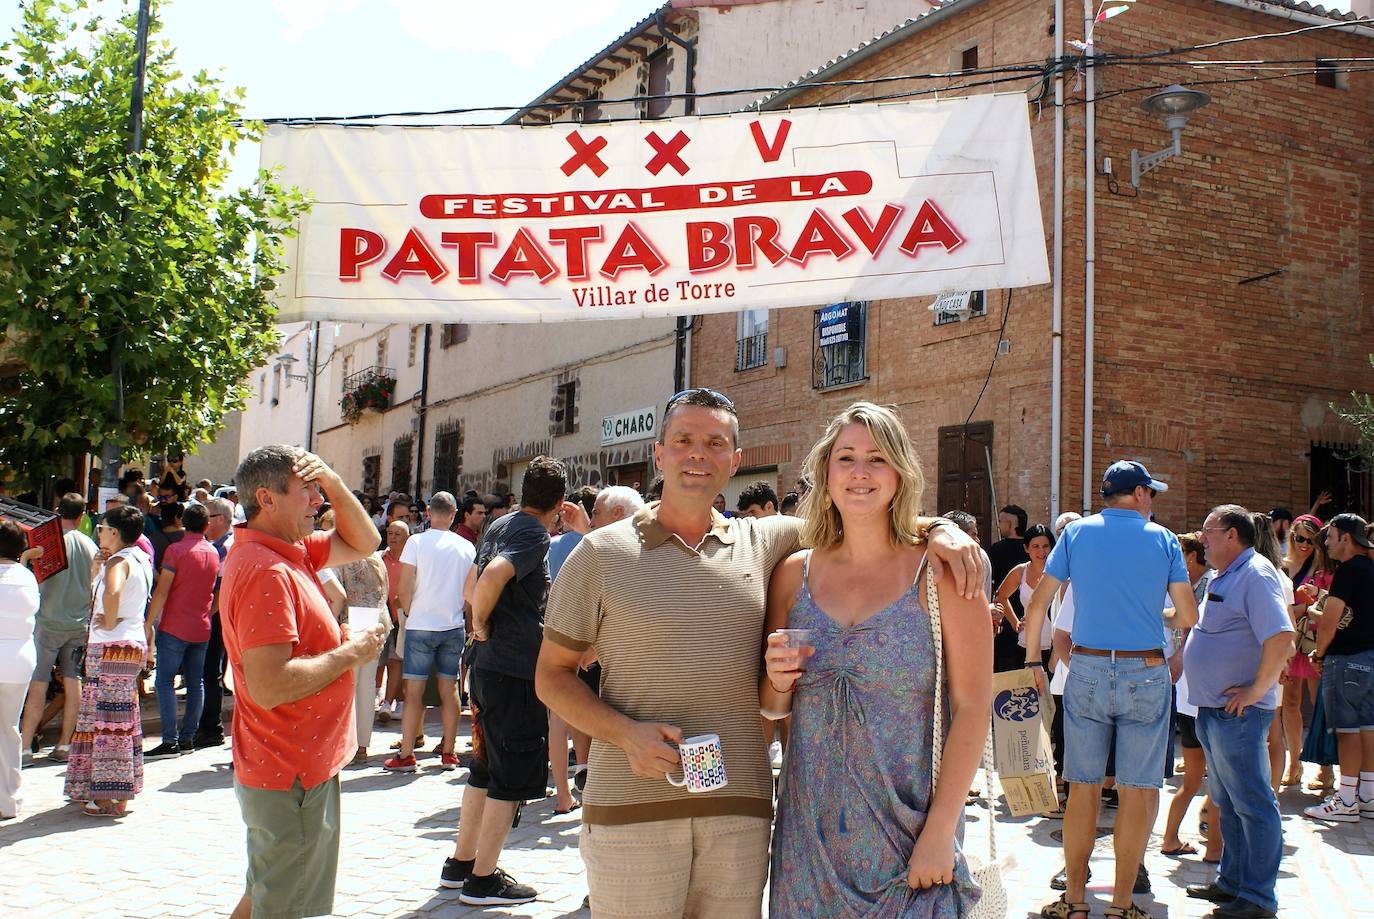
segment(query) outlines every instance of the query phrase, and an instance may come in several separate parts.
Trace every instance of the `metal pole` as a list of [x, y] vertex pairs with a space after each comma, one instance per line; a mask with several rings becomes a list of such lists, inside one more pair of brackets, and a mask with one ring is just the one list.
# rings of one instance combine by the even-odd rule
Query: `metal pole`
[[[134, 78], [130, 104], [128, 152], [131, 167], [135, 157], [143, 148], [143, 115], [147, 49], [152, 0], [140, 0], [135, 41], [135, 61]], [[115, 389], [113, 407], [117, 430], [121, 427], [124, 415], [124, 387], [122, 353], [124, 346], [124, 332], [120, 329], [115, 333], [111, 348], [111, 371]], [[120, 443], [116, 434], [106, 440], [102, 452], [102, 487], [113, 488], [117, 486], [120, 461]]]

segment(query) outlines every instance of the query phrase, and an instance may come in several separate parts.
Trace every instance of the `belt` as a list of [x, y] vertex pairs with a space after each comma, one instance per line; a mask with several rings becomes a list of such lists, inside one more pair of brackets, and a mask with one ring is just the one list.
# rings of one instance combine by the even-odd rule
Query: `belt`
[[1075, 645], [1072, 649], [1072, 654], [1082, 654], [1090, 656], [1110, 657], [1114, 659], [1121, 658], [1138, 659], [1163, 663], [1165, 659], [1163, 652], [1155, 649], [1143, 650], [1109, 650], [1090, 648]]

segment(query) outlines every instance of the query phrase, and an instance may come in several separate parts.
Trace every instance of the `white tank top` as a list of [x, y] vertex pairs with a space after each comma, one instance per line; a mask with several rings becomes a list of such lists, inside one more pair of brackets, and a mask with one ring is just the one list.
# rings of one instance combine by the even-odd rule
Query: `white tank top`
[[128, 573], [121, 592], [116, 624], [112, 629], [102, 629], [99, 624], [104, 620], [103, 601], [105, 590], [104, 570], [95, 580], [90, 637], [90, 642], [101, 643], [122, 642], [145, 643], [144, 622], [152, 585], [152, 572], [145, 555], [135, 547], [130, 546], [115, 554], [114, 558], [123, 558], [127, 564]]

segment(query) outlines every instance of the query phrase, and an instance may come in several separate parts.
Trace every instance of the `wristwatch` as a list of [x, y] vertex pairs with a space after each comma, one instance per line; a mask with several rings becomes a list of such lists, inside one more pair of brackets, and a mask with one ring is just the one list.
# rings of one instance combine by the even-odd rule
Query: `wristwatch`
[[1044, 665], [1042, 661], [1027, 661], [1023, 663], [1025, 668], [1044, 669]]

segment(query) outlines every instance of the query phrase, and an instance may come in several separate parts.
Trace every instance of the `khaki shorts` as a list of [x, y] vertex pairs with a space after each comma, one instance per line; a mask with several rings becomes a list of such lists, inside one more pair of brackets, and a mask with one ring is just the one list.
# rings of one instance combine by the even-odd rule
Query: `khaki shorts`
[[306, 791], [298, 778], [287, 792], [250, 788], [235, 782], [235, 790], [247, 831], [248, 867], [245, 894], [251, 899], [253, 919], [291, 919], [332, 914], [340, 838], [340, 787], [338, 775]]
[[762, 818], [735, 815], [675, 819], [613, 826], [583, 824], [578, 843], [586, 869], [593, 915], [598, 919], [757, 919], [761, 916], [763, 892], [768, 873], [770, 821]]

